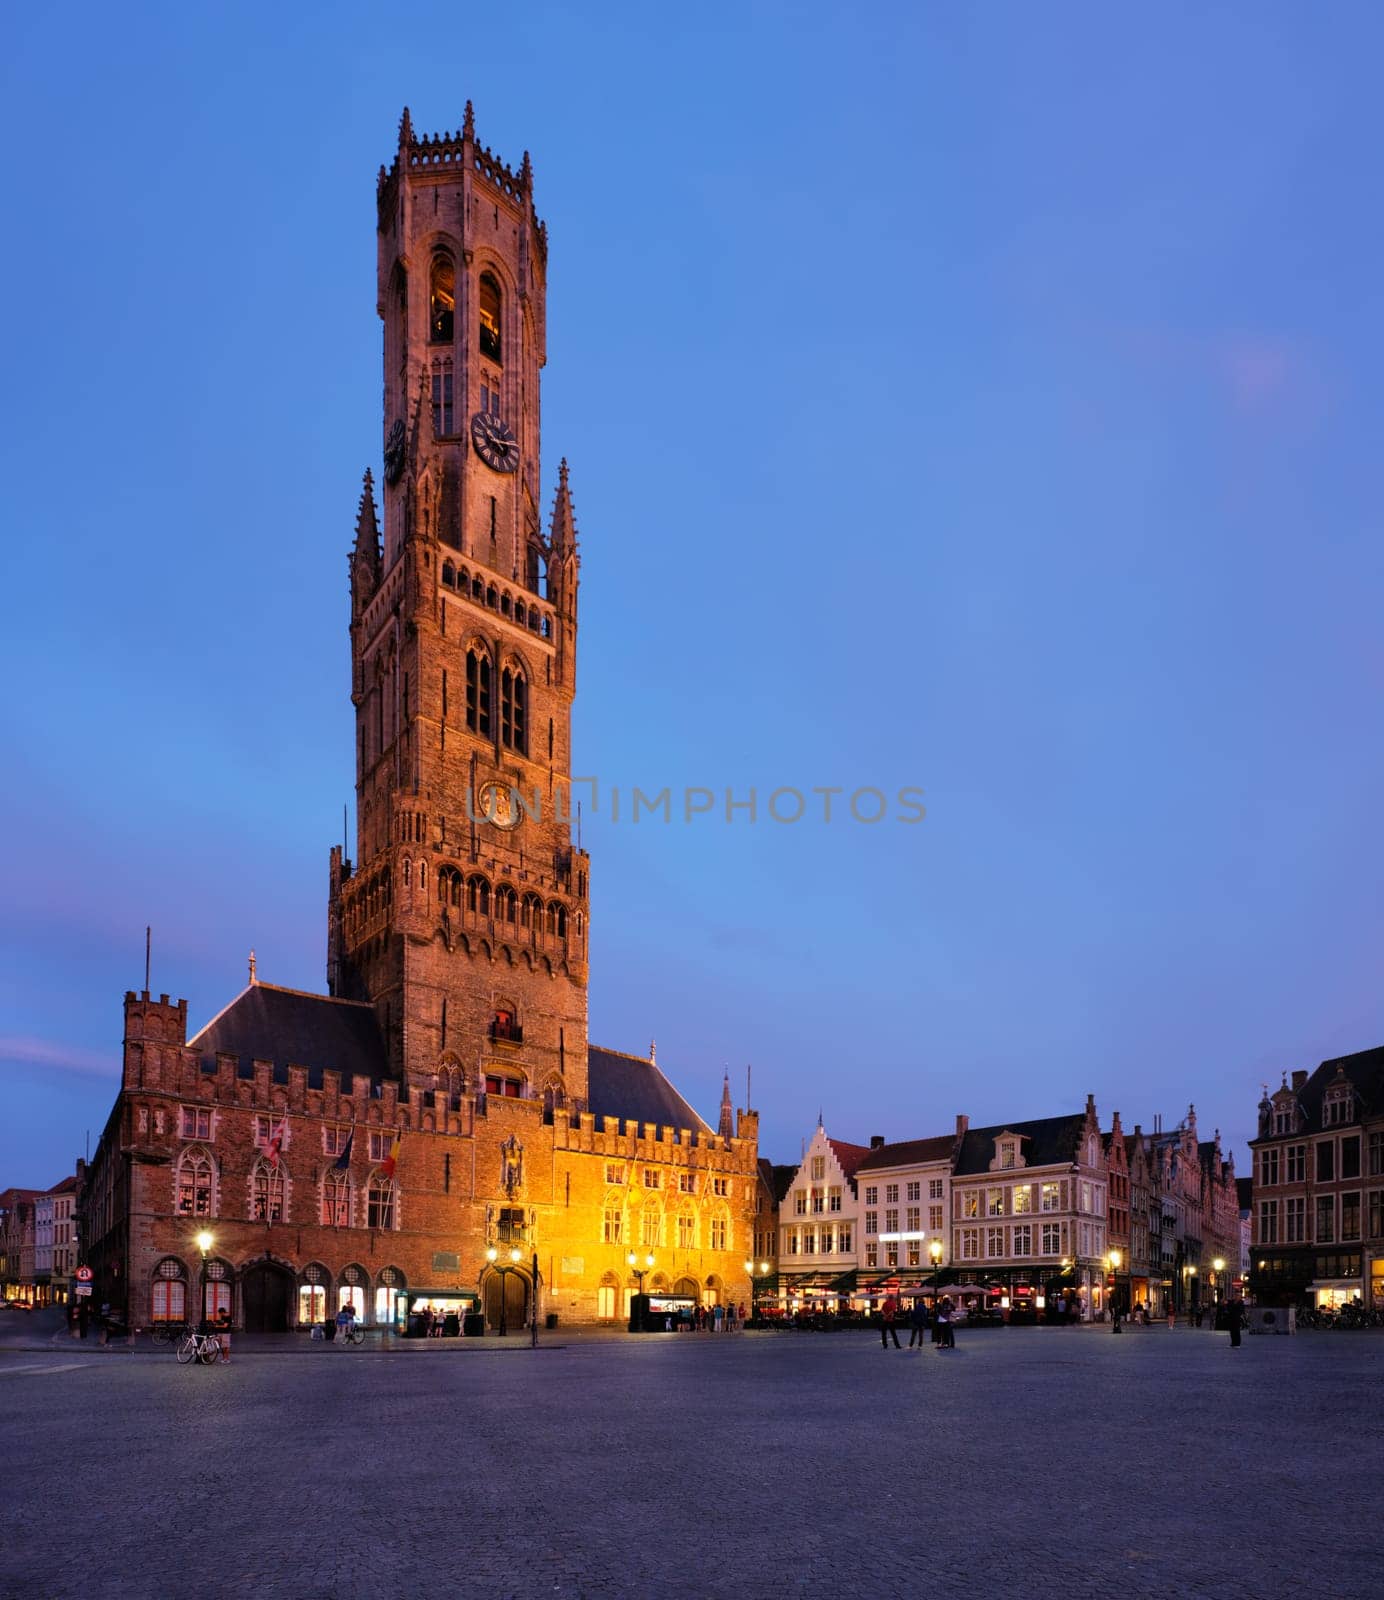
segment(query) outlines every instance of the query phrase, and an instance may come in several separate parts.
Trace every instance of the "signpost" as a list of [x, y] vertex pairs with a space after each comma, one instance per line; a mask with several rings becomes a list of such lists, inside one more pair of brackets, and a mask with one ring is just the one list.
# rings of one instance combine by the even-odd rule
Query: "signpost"
[[92, 1295], [93, 1289], [91, 1283], [79, 1283], [75, 1289], [75, 1294], [80, 1297]]
[[88, 1266], [83, 1266], [77, 1267], [75, 1275], [78, 1283], [85, 1284], [90, 1284], [93, 1278], [93, 1270]]

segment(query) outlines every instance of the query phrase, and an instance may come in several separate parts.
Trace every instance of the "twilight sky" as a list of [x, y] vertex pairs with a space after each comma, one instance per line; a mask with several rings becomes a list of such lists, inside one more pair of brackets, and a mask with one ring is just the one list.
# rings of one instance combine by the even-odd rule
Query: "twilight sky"
[[[420, 131], [456, 129], [470, 95], [481, 139], [514, 164], [528, 147], [550, 239], [544, 501], [567, 454], [583, 547], [577, 761], [604, 789], [584, 836], [593, 856], [591, 1039], [658, 1058], [704, 1115], [752, 1061], [764, 1154], [794, 1160], [821, 1107], [833, 1135], [911, 1137], [1080, 1108], [1088, 1090], [1130, 1124], [1197, 1111], [1243, 1158], [1261, 1080], [1384, 1040], [1381, 437], [1380, 11], [1242, 3], [1119, 16], [1102, 6], [748, 5], [682, 9], [619, 4], [470, 7], [83, 5], [12, 13], [0, 73], [8, 247], [0, 258], [4, 558], [0, 1185], [56, 1183], [107, 1117], [117, 1081], [123, 991], [142, 984], [145, 923], [154, 925], [153, 989], [187, 997], [195, 1028], [241, 989], [252, 945], [264, 980], [324, 989], [326, 864], [353, 781], [345, 568], [361, 474], [381, 449], [373, 184], [406, 102]], [[923, 823], [767, 820], [769, 790], [920, 786]], [[721, 813], [685, 824], [610, 819], [605, 791], [713, 788]], [[724, 790], [762, 806], [725, 821]]]

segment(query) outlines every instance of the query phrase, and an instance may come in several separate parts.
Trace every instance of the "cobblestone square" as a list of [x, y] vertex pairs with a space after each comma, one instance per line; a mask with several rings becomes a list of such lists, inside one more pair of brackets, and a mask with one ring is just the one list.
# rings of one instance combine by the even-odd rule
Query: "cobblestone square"
[[370, 1600], [377, 1597], [872, 1594], [1266, 1597], [1310, 1592], [1343, 1600], [1380, 1593], [1381, 1538], [1377, 1499], [1384, 1456], [1374, 1410], [1384, 1363], [1384, 1340], [1370, 1334], [1250, 1338], [1235, 1352], [1224, 1336], [1158, 1326], [1113, 1338], [1105, 1328], [962, 1330], [955, 1353], [882, 1350], [874, 1335], [855, 1333], [554, 1339], [536, 1352], [497, 1341], [389, 1351], [241, 1341], [230, 1367], [180, 1368], [169, 1354], [61, 1342], [0, 1355], [6, 1486], [0, 1589], [5, 1596], [291, 1596], [295, 1600]]

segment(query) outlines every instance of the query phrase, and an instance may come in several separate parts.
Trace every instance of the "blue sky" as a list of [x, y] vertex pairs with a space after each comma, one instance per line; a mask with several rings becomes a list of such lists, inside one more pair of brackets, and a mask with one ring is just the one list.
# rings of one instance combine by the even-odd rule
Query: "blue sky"
[[1261, 1080], [1384, 1039], [1381, 939], [1381, 316], [1378, 63], [1384, 24], [1373, 7], [1167, 6], [1152, 20], [1093, 6], [733, 6], [668, 18], [649, 6], [523, 6], [479, 24], [464, 8], [79, 6], [9, 19], [0, 90], [9, 248], [3, 253], [4, 729], [0, 1183], [54, 1183], [104, 1122], [114, 1091], [124, 989], [141, 985], [145, 923], [154, 925], [153, 988], [186, 997], [196, 1026], [240, 989], [251, 945], [265, 980], [322, 988], [327, 854], [352, 785], [345, 567], [361, 473], [380, 452], [373, 190], [406, 102], [420, 130], [456, 129], [472, 97], [481, 138], [513, 163], [529, 148], [551, 244], [544, 410], [545, 500], [567, 455], [584, 551], [577, 765], [612, 786], [923, 788], [922, 825], [590, 822], [593, 1040], [658, 1056], [704, 1113], [752, 1061], [765, 1153], [787, 1160], [822, 1112], [837, 1137], [913, 1136], [1079, 1108], [1088, 1090], [1129, 1124], [1196, 1108], [1242, 1154]]

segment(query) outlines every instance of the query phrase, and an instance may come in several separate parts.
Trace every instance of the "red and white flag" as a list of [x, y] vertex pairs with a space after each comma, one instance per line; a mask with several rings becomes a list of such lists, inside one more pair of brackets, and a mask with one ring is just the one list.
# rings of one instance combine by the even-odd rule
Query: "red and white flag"
[[279, 1161], [280, 1152], [286, 1137], [287, 1127], [287, 1115], [285, 1114], [277, 1130], [272, 1135], [266, 1148], [266, 1154], [271, 1166], [277, 1168]]

